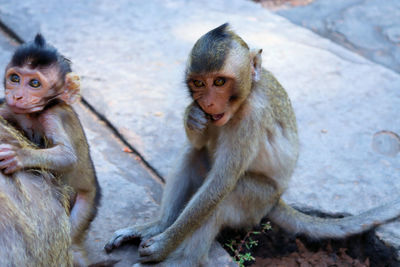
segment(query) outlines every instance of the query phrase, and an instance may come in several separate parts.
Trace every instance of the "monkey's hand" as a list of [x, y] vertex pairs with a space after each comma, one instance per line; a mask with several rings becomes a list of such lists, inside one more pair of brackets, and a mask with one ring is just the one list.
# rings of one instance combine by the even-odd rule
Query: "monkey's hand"
[[186, 109], [184, 123], [187, 136], [190, 142], [196, 149], [200, 149], [206, 145], [208, 137], [207, 136], [206, 131], [209, 121], [205, 112], [199, 107], [197, 103], [193, 102], [193, 103], [189, 105]]
[[130, 240], [139, 239], [147, 239], [155, 235], [160, 233], [160, 228], [158, 227], [159, 223], [157, 222], [152, 222], [147, 224], [141, 225], [120, 229], [115, 232], [112, 237], [104, 247], [105, 251], [109, 253], [115, 248], [117, 248], [123, 243]]
[[21, 169], [22, 169], [23, 165], [21, 160], [18, 154], [18, 151], [22, 149], [20, 149], [8, 144], [0, 144], [0, 169], [2, 169], [5, 174], [11, 174]]
[[158, 262], [164, 260], [175, 247], [173, 245], [170, 240], [165, 233], [162, 233], [149, 239], [141, 242], [139, 246], [139, 256], [140, 256], [139, 260], [141, 263], [150, 262]]
[[188, 130], [196, 132], [201, 133], [206, 129], [209, 120], [208, 119], [206, 113], [195, 103], [191, 103], [193, 104], [189, 105], [186, 111], [185, 118], [185, 123]]
[[120, 229], [116, 231], [115, 231], [113, 235], [106, 245], [105, 244], [104, 248], [107, 253], [110, 253], [114, 248], [118, 248], [121, 244], [127, 241], [132, 240], [138, 238], [140, 238], [140, 232], [134, 227], [129, 227], [127, 228]]

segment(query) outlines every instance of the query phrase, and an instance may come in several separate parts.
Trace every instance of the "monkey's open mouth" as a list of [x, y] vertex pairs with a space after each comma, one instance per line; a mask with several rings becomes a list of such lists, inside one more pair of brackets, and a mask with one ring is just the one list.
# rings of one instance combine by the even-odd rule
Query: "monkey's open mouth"
[[222, 114], [218, 114], [210, 115], [213, 121], [217, 121], [221, 119], [224, 115], [224, 113], [220, 113]]

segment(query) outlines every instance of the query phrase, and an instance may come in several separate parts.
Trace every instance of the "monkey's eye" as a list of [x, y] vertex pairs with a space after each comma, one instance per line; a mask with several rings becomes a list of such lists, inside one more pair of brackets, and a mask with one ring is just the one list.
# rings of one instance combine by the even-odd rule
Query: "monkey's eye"
[[202, 81], [198, 80], [193, 80], [193, 85], [194, 83], [195, 87], [200, 87], [204, 86], [204, 83]]
[[19, 83], [20, 81], [20, 77], [16, 74], [11, 74], [9, 77], [10, 81], [14, 82], [15, 83]]
[[32, 79], [31, 81], [30, 79], [29, 85], [34, 88], [36, 88], [40, 87], [41, 83], [37, 80], [36, 79]]
[[225, 79], [223, 78], [216, 78], [218, 79], [214, 80], [214, 85], [217, 86], [221, 86], [225, 84]]

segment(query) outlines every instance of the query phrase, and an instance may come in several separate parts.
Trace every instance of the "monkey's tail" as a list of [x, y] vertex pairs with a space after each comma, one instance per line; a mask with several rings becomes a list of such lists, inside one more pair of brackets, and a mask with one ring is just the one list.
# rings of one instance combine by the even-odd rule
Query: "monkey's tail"
[[341, 218], [323, 218], [311, 216], [303, 213], [289, 206], [281, 200], [278, 203], [268, 215], [270, 220], [290, 232], [304, 234], [312, 238], [320, 239], [323, 238], [343, 238], [347, 236], [364, 232], [384, 223], [395, 219], [400, 216], [400, 198], [357, 215]]

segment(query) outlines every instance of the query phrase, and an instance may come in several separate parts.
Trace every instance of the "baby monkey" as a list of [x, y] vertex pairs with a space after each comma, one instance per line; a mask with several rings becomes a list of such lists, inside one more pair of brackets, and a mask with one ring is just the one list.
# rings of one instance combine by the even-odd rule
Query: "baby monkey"
[[5, 91], [5, 102], [0, 107], [0, 113], [7, 121], [20, 130], [33, 142], [38, 145], [39, 149], [15, 147], [9, 144], [0, 144], [0, 168], [6, 174], [11, 174], [21, 169], [36, 168], [47, 170], [60, 177], [64, 183], [72, 187], [74, 191], [71, 201], [70, 219], [71, 225], [71, 236], [73, 244], [75, 266], [86, 266], [86, 256], [81, 246], [88, 228], [96, 214], [100, 196], [100, 190], [84, 132], [77, 115], [70, 105], [79, 98], [80, 86], [80, 81], [78, 76], [72, 72], [70, 61], [63, 56], [52, 46], [47, 44], [42, 35], [37, 34], [34, 41], [20, 46], [15, 52], [6, 68], [4, 81]]

